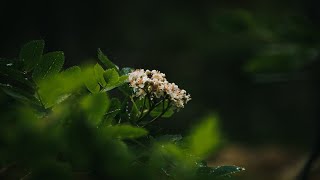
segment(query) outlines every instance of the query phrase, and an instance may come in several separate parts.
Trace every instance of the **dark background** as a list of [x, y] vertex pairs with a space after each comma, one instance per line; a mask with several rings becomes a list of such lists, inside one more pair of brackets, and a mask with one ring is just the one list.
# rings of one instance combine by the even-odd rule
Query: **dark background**
[[226, 138], [231, 142], [243, 144], [274, 144], [287, 145], [294, 148], [307, 150], [313, 141], [316, 128], [316, 107], [317, 83], [313, 78], [318, 70], [317, 65], [320, 45], [318, 4], [311, 0], [280, 1], [272, 0], [188, 1], [151, 1], [147, 0], [127, 1], [109, 1], [105, 0], [85, 1], [27, 1], [17, 2], [5, 0], [0, 2], [0, 57], [16, 57], [20, 48], [25, 42], [35, 39], [45, 39], [47, 51], [64, 50], [66, 57], [66, 67], [77, 64], [96, 57], [96, 49], [100, 48], [117, 64], [122, 67], [126, 66], [149, 69], [158, 69], [167, 74], [168, 79], [191, 93], [193, 100], [179, 113], [172, 119], [159, 122], [168, 133], [187, 132], [189, 127], [211, 111], [219, 114]]

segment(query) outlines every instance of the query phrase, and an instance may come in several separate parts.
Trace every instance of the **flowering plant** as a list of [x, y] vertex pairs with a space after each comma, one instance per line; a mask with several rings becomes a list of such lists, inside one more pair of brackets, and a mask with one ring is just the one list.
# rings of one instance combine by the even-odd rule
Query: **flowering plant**
[[[210, 116], [203, 121], [185, 138], [180, 135], [171, 135], [156, 133], [149, 126], [156, 120], [162, 118], [168, 118], [184, 107], [191, 98], [187, 92], [176, 85], [167, 81], [165, 74], [155, 70], [149, 70], [126, 68], [120, 68], [114, 64], [98, 49], [98, 57], [101, 62], [91, 66], [75, 66], [62, 70], [64, 62], [64, 53], [59, 51], [43, 54], [44, 46], [44, 41], [40, 40], [30, 42], [23, 46], [18, 59], [0, 59], [0, 77], [1, 95], [0, 102], [3, 108], [1, 112], [2, 118], [0, 122], [0, 152], [0, 178], [15, 179], [19, 178], [42, 179], [106, 179], [110, 178], [117, 179], [224, 179], [244, 169], [236, 166], [227, 166], [209, 167], [204, 160], [217, 149], [221, 138], [217, 124], [217, 116]], [[121, 93], [117, 95], [112, 94], [116, 91]]]

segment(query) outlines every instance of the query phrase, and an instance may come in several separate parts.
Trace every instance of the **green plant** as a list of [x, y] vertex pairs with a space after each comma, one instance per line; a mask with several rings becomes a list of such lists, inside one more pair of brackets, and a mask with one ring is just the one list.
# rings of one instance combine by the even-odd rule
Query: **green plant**
[[101, 179], [111, 178], [118, 179], [217, 179], [228, 178], [231, 174], [243, 171], [242, 167], [230, 166], [208, 167], [204, 161], [218, 146], [220, 139], [216, 116], [210, 116], [194, 129], [190, 135], [184, 138], [180, 135], [165, 135], [153, 132], [151, 127], [153, 122], [161, 118], [169, 118], [190, 100], [190, 96], [173, 83], [169, 83], [163, 74], [158, 71], [133, 70], [132, 68], [120, 68], [114, 64], [98, 49], [98, 57], [101, 64], [87, 65], [82, 67], [76, 66], [63, 70], [64, 58], [63, 52], [51, 52], [43, 54], [44, 46], [44, 41], [38, 40], [30, 42], [23, 46], [18, 59], [0, 59], [0, 66], [1, 88], [6, 95], [1, 94], [0, 102], [2, 106], [0, 126], [0, 176], [9, 179], [70, 179], [74, 178]]

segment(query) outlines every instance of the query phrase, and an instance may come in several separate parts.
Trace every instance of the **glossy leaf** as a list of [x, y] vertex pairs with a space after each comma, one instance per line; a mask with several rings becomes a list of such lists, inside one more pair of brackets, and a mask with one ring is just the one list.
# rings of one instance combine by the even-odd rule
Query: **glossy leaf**
[[34, 68], [35, 68], [38, 63], [40, 62], [41, 56], [42, 56], [45, 43], [43, 40], [37, 40], [29, 42], [23, 46], [20, 52], [19, 58], [24, 64], [24, 70], [26, 71], [30, 71]]
[[234, 174], [237, 173], [244, 171], [245, 169], [241, 167], [235, 166], [220, 166], [216, 167], [201, 167], [197, 170], [197, 174], [201, 177], [214, 178], [218, 178], [229, 177]]
[[50, 76], [52, 76], [56, 74], [62, 69], [64, 62], [64, 54], [62, 51], [58, 51], [56, 52], [51, 52], [44, 55], [43, 56], [41, 60], [34, 70], [32, 76], [36, 83]]
[[105, 55], [103, 53], [99, 48], [98, 50], [98, 58], [106, 67], [106, 68], [110, 69], [109, 68], [117, 70], [115, 71], [119, 71], [118, 65], [117, 67], [113, 62], [109, 60], [109, 58]]

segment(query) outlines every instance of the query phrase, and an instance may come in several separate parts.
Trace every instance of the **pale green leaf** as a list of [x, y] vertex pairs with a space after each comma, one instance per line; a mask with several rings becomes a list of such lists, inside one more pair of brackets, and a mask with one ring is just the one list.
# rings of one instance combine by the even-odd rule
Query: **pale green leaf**
[[39, 89], [38, 91], [40, 98], [45, 106], [47, 108], [61, 102], [71, 95], [72, 93], [76, 91], [83, 86], [83, 80], [81, 77], [81, 69], [77, 66], [73, 66], [75, 67], [71, 67], [64, 71], [54, 76], [52, 76], [45, 80], [40, 81], [39, 84]]
[[81, 100], [81, 105], [85, 112], [87, 116], [87, 119], [88, 123], [94, 126], [97, 126], [101, 121], [103, 117], [106, 113], [108, 110], [110, 106], [110, 101], [106, 93], [98, 93], [94, 94], [91, 94], [85, 97]]
[[190, 149], [191, 153], [199, 157], [200, 158], [205, 158], [217, 148], [221, 141], [220, 133], [218, 124], [218, 120], [216, 116], [215, 115], [211, 115], [207, 117], [199, 124], [199, 125], [194, 128], [190, 137]]
[[85, 84], [88, 90], [92, 93], [96, 93], [100, 92], [100, 85], [96, 77], [94, 70], [94, 68], [90, 66], [89, 66], [85, 68], [84, 68], [82, 76], [83, 76]]
[[103, 87], [105, 87], [107, 84], [105, 80], [103, 75], [105, 71], [104, 70], [98, 63], [94, 66], [94, 72], [97, 80], [99, 84]]
[[138, 138], [144, 136], [148, 134], [148, 131], [142, 128], [136, 127], [129, 125], [119, 125], [115, 126], [112, 126], [104, 127], [102, 130], [104, 134], [108, 137], [116, 138], [121, 139], [133, 139]]

